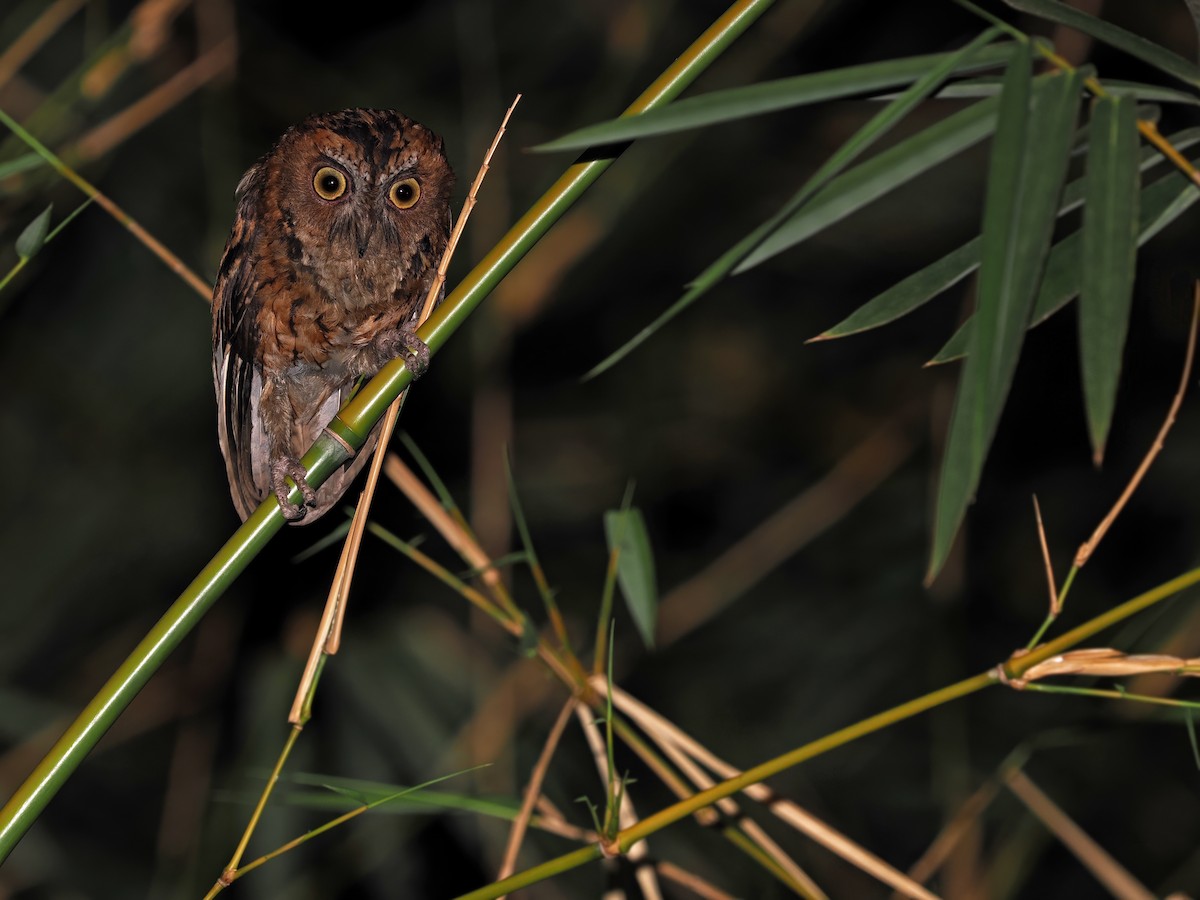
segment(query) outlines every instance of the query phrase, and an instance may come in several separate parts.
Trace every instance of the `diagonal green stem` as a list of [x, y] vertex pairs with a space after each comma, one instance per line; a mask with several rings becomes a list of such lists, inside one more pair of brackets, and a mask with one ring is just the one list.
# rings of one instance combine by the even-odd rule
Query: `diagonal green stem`
[[[227, 542], [139, 644], [0, 811], [0, 862], [4, 861], [48, 803], [133, 698], [207, 610], [284, 524], [275, 499], [269, 497]], [[436, 352], [515, 265], [619, 155], [621, 146], [586, 152], [550, 188], [463, 280], [417, 334]], [[633, 102], [624, 114], [633, 115], [671, 102], [771, 5], [774, 0], [737, 0]], [[379, 417], [412, 379], [398, 360], [386, 367], [347, 404], [329, 428], [355, 449], [360, 447]], [[311, 486], [318, 487], [348, 456], [338, 440], [323, 435], [303, 458]]]
[[[927, 711], [1000, 683], [998, 668], [994, 668], [911, 700], [810, 742], [684, 799], [641, 820], [616, 835], [620, 852], [625, 853], [636, 843], [667, 826], [744, 789], [823, 754]], [[1100, 632], [1182, 591], [1200, 584], [1200, 567], [1182, 574], [1095, 617], [1055, 640], [1005, 663], [1002, 667], [1007, 678], [1017, 678], [1034, 665], [1065, 651]], [[461, 896], [456, 900], [491, 900], [588, 863], [603, 856], [600, 844], [591, 844]]]

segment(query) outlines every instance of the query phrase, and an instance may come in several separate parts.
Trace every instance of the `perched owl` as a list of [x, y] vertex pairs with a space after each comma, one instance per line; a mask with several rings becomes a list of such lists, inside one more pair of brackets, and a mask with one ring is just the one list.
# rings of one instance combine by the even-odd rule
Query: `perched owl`
[[[369, 457], [378, 438], [378, 426], [354, 458], [315, 491], [307, 483], [299, 460], [344, 402], [360, 376], [370, 376], [401, 353], [416, 377], [428, 361], [428, 349], [413, 332], [448, 239], [451, 223], [450, 200], [454, 179], [440, 138], [421, 125], [391, 110], [352, 109], [311, 116], [290, 128], [238, 183], [235, 221], [221, 261], [213, 301], [213, 368], [218, 410], [218, 432], [235, 507], [244, 521], [269, 493], [274, 493], [291, 524], [311, 523], [331, 508]], [[301, 506], [288, 502], [285, 476], [294, 480], [305, 497]]]

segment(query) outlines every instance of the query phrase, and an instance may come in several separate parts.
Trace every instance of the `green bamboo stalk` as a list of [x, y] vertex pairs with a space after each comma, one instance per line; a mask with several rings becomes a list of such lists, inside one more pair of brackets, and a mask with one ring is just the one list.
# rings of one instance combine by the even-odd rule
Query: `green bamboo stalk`
[[211, 301], [212, 287], [199, 277], [171, 251], [119, 206], [65, 163], [28, 131], [4, 111], [0, 109], [0, 121], [62, 176], [100, 206], [156, 255], [206, 301]]
[[[223, 546], [106, 683], [0, 811], [0, 864], [5, 860], [38, 816], [137, 693], [224, 591], [285, 523], [273, 496], [268, 498]], [[585, 152], [547, 191], [452, 292], [417, 333], [435, 354], [488, 294], [619, 155], [623, 146]], [[729, 47], [775, 0], [737, 0], [630, 105], [623, 115], [633, 115], [669, 103]], [[352, 447], [359, 448], [392, 401], [411, 383], [411, 375], [400, 361], [389, 364], [344, 407], [329, 428]], [[317, 488], [349, 455], [340, 442], [324, 434], [302, 459], [311, 485]]]
[[[721, 800], [811, 759], [914, 716], [1001, 683], [999, 669], [993, 668], [901, 704], [810, 742], [684, 799], [641, 820], [618, 834], [616, 843], [620, 853], [627, 853], [632, 846], [655, 832]], [[1058, 638], [1004, 664], [1005, 677], [1016, 678], [1035, 665], [1065, 651], [1100, 632], [1186, 589], [1200, 584], [1200, 567], [1184, 573], [1139, 595], [1086, 622]], [[456, 900], [494, 900], [516, 890], [591, 862], [604, 854], [598, 843], [568, 853], [461, 896]]]

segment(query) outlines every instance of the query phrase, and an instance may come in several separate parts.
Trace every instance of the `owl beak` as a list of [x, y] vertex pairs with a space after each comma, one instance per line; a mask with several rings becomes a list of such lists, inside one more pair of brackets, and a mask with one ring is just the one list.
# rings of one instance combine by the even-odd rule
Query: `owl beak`
[[372, 237], [376, 229], [377, 221], [376, 216], [372, 215], [368, 217], [365, 227], [361, 227], [357, 229], [357, 236], [356, 245], [358, 253], [358, 257], [361, 259], [365, 256], [371, 242]]

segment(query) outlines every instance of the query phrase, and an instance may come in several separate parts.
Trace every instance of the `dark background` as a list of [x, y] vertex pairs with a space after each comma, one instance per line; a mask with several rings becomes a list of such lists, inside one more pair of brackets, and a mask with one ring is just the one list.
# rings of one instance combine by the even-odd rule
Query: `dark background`
[[[439, 354], [406, 405], [401, 420], [497, 556], [511, 547], [502, 459], [506, 446], [541, 561], [580, 647], [590, 647], [607, 558], [602, 519], [635, 480], [664, 594], [676, 590], [886, 425], [893, 437], [866, 446], [887, 476], [860, 504], [815, 503], [780, 564], [746, 570], [736, 601], [645, 650], [623, 609], [617, 619], [619, 683], [736, 765], [745, 768], [890, 706], [995, 664], [1027, 641], [1045, 615], [1046, 591], [1029, 496], [1038, 493], [1058, 574], [1115, 498], [1152, 440], [1177, 384], [1189, 308], [1197, 213], [1189, 213], [1143, 250], [1116, 421], [1103, 471], [1090, 465], [1070, 308], [1031, 334], [975, 506], [944, 576], [923, 588], [934, 472], [956, 370], [922, 369], [970, 307], [969, 283], [888, 328], [843, 341], [803, 345], [875, 294], [978, 233], [987, 142], [767, 264], [720, 286], [608, 375], [582, 384], [578, 377], [679, 297], [681, 286], [782, 203], [878, 107], [841, 101], [634, 145]], [[287, 125], [311, 112], [359, 105], [395, 107], [443, 134], [463, 194], [509, 101], [524, 94], [451, 272], [452, 285], [571, 161], [525, 149], [621, 110], [725, 8], [721, 2], [419, 3], [308, 9], [282, 2], [121, 3], [86, 2], [0, 90], [0, 103], [210, 282], [232, 219], [234, 184]], [[0, 433], [7, 471], [0, 554], [0, 791], [6, 795], [237, 525], [215, 439], [208, 306], [124, 229], [93, 205], [0, 293]], [[310, 529], [286, 529], [223, 598], [49, 807], [0, 874], [0, 897], [201, 897], [227, 860], [286, 732], [287, 707], [337, 559], [335, 550], [292, 561], [337, 524], [333, 514]], [[772, 785], [902, 870], [919, 857], [957, 806], [1019, 746], [1032, 750], [1025, 772], [1154, 893], [1200, 890], [1196, 765], [1181, 718], [1148, 707], [996, 690], [953, 704], [792, 769]], [[372, 538], [359, 562], [344, 652], [331, 662], [290, 770], [411, 785], [485, 761], [495, 765], [439, 787], [465, 794], [516, 795], [564, 698], [562, 688], [452, 592]], [[487, 883], [497, 868], [508, 824], [479, 815], [372, 814], [250, 874], [231, 890], [243, 897], [445, 897]], [[955, 4], [779, 2], [691, 91], [961, 46], [983, 27]], [[1189, 400], [1158, 464], [1074, 589], [1064, 621], [1073, 625], [1196, 564], [1198, 487], [1193, 469], [1200, 422]], [[1094, 896], [1100, 886], [1011, 794], [1001, 792], [933, 887], [947, 896]], [[685, 821], [652, 838], [651, 850], [740, 896], [786, 896], [786, 890], [716, 834]], [[0, 181], [1, 272], [24, 225], [53, 200], [56, 223], [83, 197], [43, 169]], [[1187, 593], [1098, 642], [1131, 650], [1197, 654], [1200, 626]], [[1182, 3], [1106, 2], [1101, 15], [1192, 58], [1196, 33]], [[89, 157], [89, 134], [199, 59], [218, 60], [208, 78]], [[569, 728], [546, 791], [575, 824], [591, 825], [578, 796], [603, 796], [578, 730]], [[775, 822], [767, 827], [834, 897], [883, 895], [878, 884]], [[456, 571], [463, 568], [393, 487], [382, 485], [372, 513]], [[1009, 15], [1111, 77], [1164, 79], [1118, 53]], [[270, 809], [248, 859], [314, 826], [328, 816], [282, 800]], [[597, 864], [527, 892], [536, 897], [599, 897], [610, 872]], [[632, 756], [620, 754], [642, 816], [673, 801]], [[47, 3], [11, 2], [0, 11], [0, 48], [10, 47]], [[566, 840], [531, 833], [525, 865], [571, 850]], [[944, 116], [946, 101], [921, 108], [883, 146]], [[513, 576], [517, 599], [541, 622], [537, 593], [523, 570]], [[1163, 130], [1194, 123], [1194, 114], [1166, 109]], [[1188, 692], [1163, 678], [1135, 689]], [[5, 137], [0, 160], [27, 152]]]

